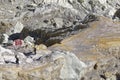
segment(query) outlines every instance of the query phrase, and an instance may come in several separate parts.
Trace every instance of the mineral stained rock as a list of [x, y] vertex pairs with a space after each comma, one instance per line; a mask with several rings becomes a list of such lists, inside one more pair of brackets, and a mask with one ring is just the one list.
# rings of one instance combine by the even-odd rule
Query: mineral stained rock
[[[54, 45], [49, 48], [52, 50], [61, 50], [73, 52], [78, 58], [87, 64], [88, 64], [89, 68], [91, 67], [90, 72], [88, 69], [88, 72], [84, 78], [85, 78], [85, 80], [119, 80], [117, 76], [115, 75], [118, 73], [120, 73], [119, 71], [120, 69], [120, 64], [119, 60], [120, 56], [120, 45], [119, 41], [120, 35], [119, 37], [120, 31], [120, 24], [119, 22], [115, 22], [108, 18], [102, 17], [101, 18], [100, 16], [99, 21], [91, 22], [90, 25], [91, 27], [88, 28], [78, 34], [73, 36], [69, 38], [64, 40], [59, 44]], [[109, 75], [106, 75], [107, 74]]]
[[[120, 80], [120, 35], [119, 37], [120, 31], [120, 0], [0, 0], [0, 80]], [[21, 44], [21, 40], [23, 45], [13, 45], [16, 41], [16, 44]]]
[[[1, 47], [1, 53], [3, 53], [7, 52], [7, 54], [3, 56], [6, 56], [13, 54], [12, 55], [15, 59], [13, 60], [13, 58], [8, 58], [7, 61], [10, 61], [6, 63], [5, 59], [2, 55], [1, 58], [1, 62], [2, 62], [0, 67], [1, 71], [1, 79], [10, 80], [43, 80], [78, 80], [82, 79], [87, 80], [119, 80], [120, 67], [119, 58], [120, 58], [119, 53], [119, 46], [120, 48], [119, 41], [119, 28], [120, 24], [119, 22], [115, 22], [108, 18], [104, 17], [99, 17], [99, 21], [96, 21], [89, 23], [90, 27], [77, 34], [70, 37], [64, 40], [59, 44], [56, 44], [48, 48], [49, 49], [45, 48], [44, 47], [38, 50], [37, 50], [36, 54], [28, 52], [29, 53], [19, 53], [14, 51], [14, 49], [10, 50], [9, 49], [5, 49]], [[17, 60], [14, 62], [11, 61]], [[12, 73], [10, 74], [7, 73]]]
[[[78, 20], [82, 21], [87, 14], [93, 14], [106, 16], [111, 18], [115, 15], [116, 16], [114, 17], [119, 17], [119, 13], [117, 16], [116, 14], [116, 10], [117, 12], [118, 13], [120, 5], [120, 1], [118, 0], [115, 1], [111, 0], [25, 0], [27, 1], [21, 0], [22, 1], [16, 0], [0, 0], [0, 8], [1, 6], [0, 13], [0, 20], [2, 24], [1, 28], [3, 26], [9, 27], [12, 26], [12, 27], [17, 26], [15, 29], [20, 29], [19, 31], [18, 30], [14, 30], [18, 32], [19, 32], [22, 30], [19, 27], [20, 25], [22, 29], [22, 26], [27, 27], [29, 27], [33, 29], [44, 28], [42, 27], [49, 28], [60, 28], [64, 26], [68, 27], [68, 25], [71, 26], [73, 24], [71, 23]], [[44, 23], [44, 21], [46, 21], [49, 23]], [[66, 23], [68, 24], [67, 26]], [[13, 30], [13, 34], [14, 32]]]
[[72, 79], [70, 80], [76, 79], [76, 80], [81, 78], [81, 77], [84, 73], [85, 71], [84, 70], [87, 66], [84, 62], [80, 61], [73, 53], [67, 52], [56, 51], [52, 52], [52, 53], [48, 55], [43, 56], [42, 55], [40, 59], [36, 61], [31, 58], [26, 58], [26, 64], [23, 64], [19, 66], [12, 65], [6, 64], [7, 65], [2, 65], [0, 66], [1, 72], [0, 70], [1, 74], [0, 79], [3, 80], [1, 79], [10, 80], [56, 80], [54, 79], [61, 80], [68, 80]]

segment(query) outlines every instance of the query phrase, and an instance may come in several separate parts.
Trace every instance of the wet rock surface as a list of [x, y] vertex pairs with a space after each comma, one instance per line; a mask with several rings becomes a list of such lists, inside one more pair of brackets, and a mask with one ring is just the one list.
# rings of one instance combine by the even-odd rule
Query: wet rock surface
[[0, 0], [0, 80], [120, 80], [120, 41], [119, 37], [120, 31], [120, 1], [118, 0], [61, 0]]

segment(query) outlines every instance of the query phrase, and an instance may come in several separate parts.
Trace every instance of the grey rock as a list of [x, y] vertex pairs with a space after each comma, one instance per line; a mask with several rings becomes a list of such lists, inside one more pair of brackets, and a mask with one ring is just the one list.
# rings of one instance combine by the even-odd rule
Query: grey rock
[[14, 55], [4, 55], [3, 58], [6, 63], [16, 63], [16, 59]]
[[0, 64], [5, 64], [4, 58], [0, 55]]
[[33, 59], [29, 58], [27, 58], [26, 61], [28, 63], [32, 63], [33, 61]]
[[13, 34], [18, 33], [20, 33], [24, 27], [24, 26], [21, 22], [17, 22], [15, 26], [11, 29], [11, 33]]
[[16, 63], [16, 60], [15, 55], [11, 55], [8, 53], [4, 53], [3, 52], [2, 57], [6, 63]]
[[81, 78], [81, 76], [85, 75], [82, 73], [84, 73], [84, 69], [87, 68], [87, 65], [83, 62], [78, 59], [74, 54], [67, 52], [62, 52], [56, 51], [55, 54], [52, 55], [54, 61], [55, 60], [59, 58], [63, 58], [63, 63], [64, 61], [63, 66], [60, 72], [60, 79], [65, 80], [71, 80], [69, 79], [77, 80]]
[[8, 38], [10, 37], [6, 34], [4, 34], [3, 33], [4, 39], [2, 43], [8, 43]]
[[33, 60], [38, 60], [44, 55], [42, 54], [35, 54], [37, 55], [31, 56]]
[[43, 49], [43, 51], [41, 47], [41, 50], [39, 50], [36, 51], [36, 55], [32, 55], [30, 56], [33, 60], [37, 61], [35, 60], [40, 60], [40, 58], [46, 55], [52, 54], [51, 53], [51, 51], [46, 49]]
[[[14, 52], [8, 49], [6, 49], [0, 46], [0, 51], [1, 61], [2, 63], [6, 62], [7, 63], [16, 63], [16, 58]], [[3, 61], [4, 61], [5, 62], [3, 62]]]
[[33, 45], [34, 41], [35, 42], [33, 37], [27, 36], [24, 40], [25, 44], [28, 45]]
[[[25, 39], [26, 43], [26, 44], [31, 45], [34, 43], [33, 36], [35, 40], [36, 38], [36, 45], [37, 43], [41, 44], [42, 43], [46, 45], [46, 46], [50, 46], [56, 43], [60, 43], [61, 44], [60, 49], [65, 48], [63, 49], [71, 50], [71, 48], [74, 50], [73, 53], [60, 51], [48, 52], [37, 50], [35, 55], [34, 52], [33, 47], [29, 46], [27, 48], [23, 47], [17, 48], [14, 52], [10, 49], [6, 49], [0, 46], [0, 65], [4, 65], [0, 66], [1, 70], [0, 72], [1, 80], [2, 80], [3, 77], [5, 80], [17, 80], [17, 78], [20, 78], [20, 80], [40, 80], [38, 79], [44, 80], [42, 79], [49, 80], [78, 80], [82, 79], [89, 80], [108, 80], [106, 79], [111, 80], [110, 79], [114, 80], [118, 79], [119, 80], [117, 74], [116, 76], [116, 72], [119, 72], [119, 66], [120, 66], [119, 61], [119, 56], [116, 56], [116, 49], [112, 49], [108, 54], [106, 52], [106, 51], [102, 50], [101, 55], [96, 56], [98, 55], [97, 54], [91, 47], [97, 42], [98, 38], [102, 36], [104, 39], [104, 35], [107, 37], [105, 38], [110, 38], [114, 37], [111, 35], [117, 36], [117, 39], [115, 39], [115, 43], [119, 43], [118, 35], [116, 34], [119, 34], [119, 26], [116, 22], [116, 24], [112, 24], [109, 20], [104, 18], [101, 24], [101, 22], [97, 22], [96, 20], [96, 16], [88, 16], [88, 14], [94, 14], [98, 16], [104, 16], [115, 19], [114, 21], [120, 18], [119, 10], [120, 6], [120, 1], [118, 0], [0, 0], [0, 21], [1, 21], [0, 25], [0, 42], [3, 43], [9, 43], [8, 38], [9, 37], [5, 35], [5, 36], [4, 40], [1, 36], [1, 34], [5, 34], [10, 35], [12, 34], [21, 33], [22, 35], [22, 39]], [[99, 27], [93, 29], [89, 29], [81, 35], [82, 36], [81, 39], [78, 39], [74, 41], [70, 41], [75, 37], [69, 39], [63, 45], [61, 41], [62, 40], [68, 36], [73, 34], [82, 29], [86, 27], [86, 26], [81, 25], [80, 21], [81, 22], [85, 25], [93, 21], [95, 21], [95, 25], [90, 24], [90, 25], [95, 26], [99, 23]], [[113, 56], [108, 59], [98, 60], [97, 62], [89, 64], [90, 70], [88, 69], [87, 68], [85, 63], [81, 61], [81, 58], [83, 58], [83, 56], [86, 56], [84, 60], [87, 62], [87, 60], [93, 60], [104, 54], [105, 53], [108, 55], [112, 55]], [[10, 66], [3, 66], [8, 62], [9, 64], [9, 62], [15, 67], [16, 65], [12, 63], [17, 63], [17, 61], [18, 61], [20, 65], [16, 67], [21, 68], [19, 69], [9, 67], [12, 66], [8, 64]], [[74, 55], [74, 51], [80, 52], [79, 53], [75, 55], [78, 55], [79, 59]], [[86, 72], [89, 74], [86, 74], [87, 78], [83, 77]], [[91, 43], [95, 36], [95, 42]], [[27, 28], [28, 30], [23, 31], [25, 30], [22, 28]], [[114, 45], [114, 40], [113, 38], [113, 43], [109, 43]], [[85, 54], [83, 54], [79, 56], [79, 54], [80, 53], [84, 53]], [[70, 44], [68, 46], [64, 45], [66, 44]], [[18, 54], [19, 50], [22, 53], [19, 53]], [[109, 33], [110, 34], [106, 35], [105, 34]], [[73, 46], [71, 47], [69, 49], [69, 46]], [[109, 74], [111, 75], [107, 75], [107, 72]], [[81, 36], [76, 36], [76, 37], [80, 37]], [[91, 53], [92, 54], [87, 54], [87, 53]], [[13, 53], [17, 53], [16, 55]], [[111, 58], [114, 57], [115, 59]], [[108, 23], [103, 23], [106, 22]], [[115, 27], [113, 26], [116, 25]], [[115, 34], [112, 33], [114, 32]], [[55, 44], [58, 45], [60, 44]], [[105, 57], [106, 59], [106, 54]]]
[[17, 53], [18, 63], [20, 64], [24, 64], [27, 57], [22, 53], [20, 52]]
[[[41, 57], [39, 61], [37, 61], [37, 65], [35, 60], [34, 62], [31, 58], [27, 58], [26, 61], [26, 64], [25, 64], [24, 67], [25, 68], [29, 69], [26, 67], [30, 66], [29, 67], [34, 64], [34, 68], [35, 66], [36, 65], [37, 69], [33, 69], [32, 72], [29, 73], [28, 71], [28, 77], [30, 77], [29, 79], [31, 80], [38, 79], [49, 79], [51, 80], [52, 77], [52, 79], [69, 80], [79, 80], [85, 73], [84, 69], [87, 68], [86, 64], [78, 59], [73, 53], [60, 51], [55, 51], [50, 54], [45, 55]], [[39, 66], [43, 66], [43, 67], [44, 68], [39, 68]], [[39, 69], [42, 70], [42, 74], [41, 71], [39, 71]], [[31, 64], [27, 66], [27, 65], [26, 65], [27, 64]], [[30, 75], [34, 76], [35, 77], [31, 77], [32, 76]], [[55, 72], [53, 71], [56, 70]], [[45, 76], [40, 76], [43, 75]], [[42, 65], [46, 65], [44, 66]], [[53, 76], [50, 76], [51, 75]]]
[[[4, 47], [0, 46], [0, 54], [5, 53], [8, 54], [14, 55], [14, 54], [11, 50], [3, 48]], [[3, 55], [4, 55], [5, 54], [3, 54]]]
[[[106, 1], [100, 0], [92, 0], [94, 1], [88, 0], [61, 0], [63, 1], [58, 0], [54, 0], [50, 1], [46, 0], [35, 0], [33, 1], [31, 0], [27, 2], [25, 1], [21, 1], [15, 0], [17, 1], [13, 1], [14, 5], [19, 6], [16, 4], [20, 4], [20, 6], [24, 6], [19, 10], [14, 10], [13, 11], [14, 7], [11, 7], [7, 9], [11, 11], [10, 12], [17, 14], [19, 11], [20, 15], [20, 16], [15, 17], [15, 15], [10, 17], [14, 18], [10, 20], [13, 20], [17, 22], [15, 22], [16, 24], [19, 19], [25, 27], [29, 27], [33, 29], [40, 29], [44, 27], [45, 28], [51, 28], [51, 29], [55, 28], [51, 23], [49, 24], [45, 24], [43, 21], [47, 19], [49, 20], [53, 18], [54, 19], [58, 19], [59, 17], [59, 20], [54, 20], [56, 21], [55, 25], [56, 23], [57, 28], [61, 28], [63, 24], [62, 21], [61, 22], [62, 18], [64, 20], [68, 23], [70, 23], [70, 25], [66, 24], [63, 25], [68, 26], [66, 27], [71, 26], [71, 22], [72, 23], [79, 17], [80, 20], [83, 20], [87, 14], [92, 13], [97, 14], [95, 15], [100, 15], [107, 16], [112, 18], [112, 17], [115, 13], [118, 8], [119, 8], [119, 4], [120, 4], [118, 0], [114, 1], [104, 0]], [[35, 11], [29, 11], [28, 8], [34, 8]], [[20, 30], [21, 31], [16, 31], [18, 32], [22, 31]], [[61, 17], [61, 20], [60, 19]]]

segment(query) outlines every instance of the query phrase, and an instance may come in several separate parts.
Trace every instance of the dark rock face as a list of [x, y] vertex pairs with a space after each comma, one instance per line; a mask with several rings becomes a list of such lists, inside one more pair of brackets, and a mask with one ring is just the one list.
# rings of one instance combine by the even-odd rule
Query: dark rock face
[[120, 9], [118, 9], [115, 13], [113, 17], [114, 20], [117, 16], [120, 20]]
[[13, 40], [13, 41], [17, 39], [20, 39], [20, 33], [16, 33], [14, 34], [13, 34], [9, 36], [9, 40]]
[[97, 21], [99, 20], [97, 16], [90, 14], [88, 14], [84, 19], [82, 22], [84, 24], [86, 24], [90, 22]]
[[46, 46], [50, 46], [56, 43], [60, 43], [61, 41], [62, 40], [70, 36], [71, 35], [72, 35], [82, 30], [83, 29], [87, 28], [89, 26], [84, 24], [85, 25], [80, 24], [82, 25], [77, 25], [63, 28], [57, 29], [51, 29], [53, 30], [49, 29], [41, 29], [31, 30], [27, 28], [24, 28], [20, 34], [20, 37], [24, 39], [25, 37], [30, 36], [34, 38], [35, 42], [35, 44], [45, 44]]

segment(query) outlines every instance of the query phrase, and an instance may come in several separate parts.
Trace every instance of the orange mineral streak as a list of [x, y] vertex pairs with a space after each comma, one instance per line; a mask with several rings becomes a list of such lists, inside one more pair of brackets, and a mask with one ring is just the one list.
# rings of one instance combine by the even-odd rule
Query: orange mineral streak
[[107, 49], [105, 48], [116, 47], [120, 47], [120, 38], [113, 38], [107, 39], [103, 38], [98, 41], [98, 45], [100, 48], [104, 48]]
[[85, 61], [97, 61], [101, 59], [106, 59], [107, 56], [108, 58], [112, 55], [106, 55], [108, 56], [104, 55], [105, 54], [101, 51], [105, 51], [104, 52], [108, 50], [112, 47], [120, 47], [120, 38], [119, 33], [120, 35], [120, 29], [119, 27], [120, 23], [116, 22], [113, 22], [111, 19], [103, 17], [98, 17], [100, 18], [99, 21], [96, 21], [89, 23], [90, 28], [89, 26], [87, 29], [83, 30], [79, 33], [61, 41], [61, 44], [56, 44], [50, 47], [50, 49], [66, 50], [74, 53], [80, 60]]
[[61, 42], [63, 44], [73, 40], [77, 39], [81, 37], [83, 39], [87, 37], [85, 35], [89, 34], [91, 31], [94, 31], [99, 23], [99, 22], [96, 21], [96, 22], [90, 24], [91, 28], [86, 29], [81, 32], [78, 34], [70, 37], [66, 39]]

